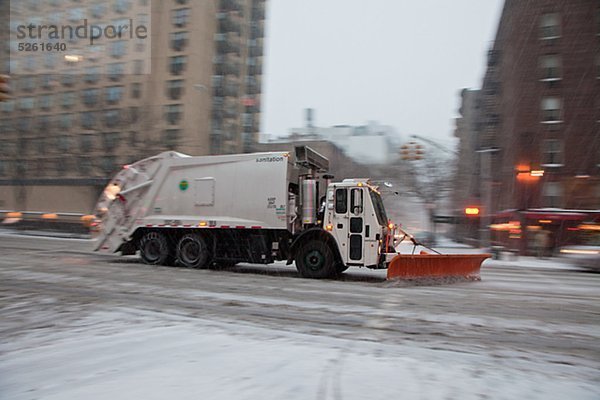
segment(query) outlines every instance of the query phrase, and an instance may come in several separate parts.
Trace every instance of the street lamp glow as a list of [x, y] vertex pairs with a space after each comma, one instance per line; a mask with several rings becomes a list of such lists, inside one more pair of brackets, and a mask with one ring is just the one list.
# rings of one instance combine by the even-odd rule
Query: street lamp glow
[[544, 170], [531, 170], [530, 175], [533, 177], [542, 177], [544, 174]]
[[70, 62], [77, 62], [82, 61], [83, 58], [81, 56], [75, 55], [65, 55], [64, 57], [65, 61]]
[[480, 211], [478, 207], [468, 207], [466, 208], [465, 209], [465, 214], [468, 215], [479, 215]]

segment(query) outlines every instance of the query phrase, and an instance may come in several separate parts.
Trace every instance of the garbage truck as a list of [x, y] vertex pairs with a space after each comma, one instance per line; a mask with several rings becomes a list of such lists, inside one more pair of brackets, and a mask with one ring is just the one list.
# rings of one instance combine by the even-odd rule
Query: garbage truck
[[271, 152], [208, 156], [190, 156], [174, 151], [168, 151], [123, 167], [104, 189], [96, 206], [93, 225], [96, 251], [132, 255], [138, 252], [145, 263], [155, 265], [179, 265], [192, 268], [204, 268], [216, 265], [231, 266], [242, 262], [268, 264], [278, 261], [294, 262], [300, 276], [310, 278], [332, 278], [351, 267], [385, 269], [398, 256], [394, 248], [395, 225], [388, 220], [379, 187], [366, 178], [345, 179], [335, 183], [329, 172], [329, 160], [308, 146], [297, 146], [294, 152]]

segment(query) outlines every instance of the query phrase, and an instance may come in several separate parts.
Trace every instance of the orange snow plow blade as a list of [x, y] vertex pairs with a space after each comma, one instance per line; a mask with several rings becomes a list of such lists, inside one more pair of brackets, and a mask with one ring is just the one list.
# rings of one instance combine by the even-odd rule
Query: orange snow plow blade
[[491, 257], [491, 254], [432, 254], [423, 253], [415, 255], [400, 254], [393, 258], [388, 266], [387, 279], [446, 278], [450, 277], [465, 278], [475, 280], [480, 280], [480, 270], [482, 262], [486, 259]]

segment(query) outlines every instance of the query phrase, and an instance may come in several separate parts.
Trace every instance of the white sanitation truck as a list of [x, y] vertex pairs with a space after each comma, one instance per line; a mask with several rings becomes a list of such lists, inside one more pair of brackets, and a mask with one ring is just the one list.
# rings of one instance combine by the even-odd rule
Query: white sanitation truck
[[295, 155], [285, 152], [279, 152], [193, 157], [175, 152], [165, 152], [124, 167], [105, 188], [96, 207], [95, 250], [109, 253], [120, 252], [126, 256], [139, 251], [144, 263], [168, 265], [175, 262], [184, 266], [198, 268], [214, 265], [231, 265], [241, 262], [268, 264], [278, 260], [294, 261], [299, 272], [303, 277], [322, 278], [335, 276], [351, 266], [385, 269], [395, 253], [393, 246], [393, 225], [389, 223], [378, 188], [365, 179], [348, 179], [332, 184], [327, 159], [308, 147], [300, 146], [295, 148]]

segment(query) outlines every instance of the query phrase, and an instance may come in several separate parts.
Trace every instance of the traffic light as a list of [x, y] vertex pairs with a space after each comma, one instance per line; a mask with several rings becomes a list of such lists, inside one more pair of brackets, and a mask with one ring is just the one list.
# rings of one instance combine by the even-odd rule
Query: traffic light
[[414, 142], [410, 142], [401, 146], [400, 151], [401, 159], [414, 161], [415, 160], [422, 160], [424, 152], [423, 146]]
[[0, 101], [5, 101], [9, 99], [10, 99], [10, 97], [9, 76], [5, 75], [0, 75]]

